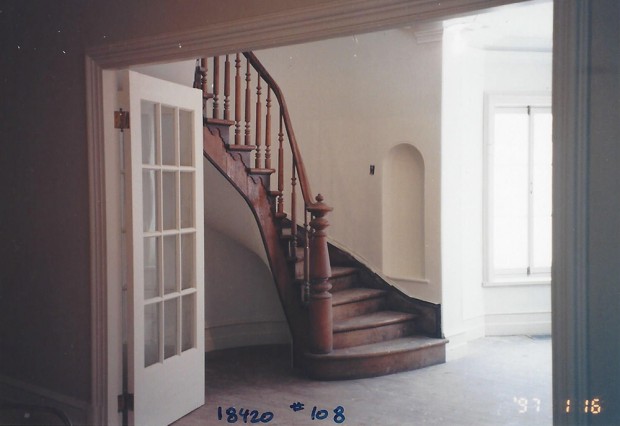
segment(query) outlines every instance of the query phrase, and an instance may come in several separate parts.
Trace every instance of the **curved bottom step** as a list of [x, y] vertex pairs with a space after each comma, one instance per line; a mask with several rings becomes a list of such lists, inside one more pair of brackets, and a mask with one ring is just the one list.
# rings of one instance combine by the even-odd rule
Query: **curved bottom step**
[[393, 340], [377, 343], [341, 349], [335, 349], [330, 353], [321, 355], [306, 353], [304, 357], [304, 369], [311, 378], [321, 380], [339, 380], [365, 378], [379, 376], [418, 369], [437, 364], [445, 363], [445, 347], [448, 340], [419, 336], [409, 336]]

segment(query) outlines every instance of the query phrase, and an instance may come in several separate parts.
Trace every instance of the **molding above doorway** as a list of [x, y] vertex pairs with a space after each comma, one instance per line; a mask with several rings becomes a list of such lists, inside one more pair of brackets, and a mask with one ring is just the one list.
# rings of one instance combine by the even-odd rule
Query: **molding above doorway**
[[445, 0], [440, 2], [433, 0], [390, 0], [379, 2], [375, 0], [346, 0], [315, 5], [206, 26], [173, 33], [167, 33], [110, 44], [104, 44], [88, 48], [86, 53], [102, 68], [123, 68], [131, 65], [166, 62], [245, 50], [255, 50], [394, 28], [418, 22], [426, 22], [454, 17], [478, 10], [487, 9], [520, 2], [524, 0]]

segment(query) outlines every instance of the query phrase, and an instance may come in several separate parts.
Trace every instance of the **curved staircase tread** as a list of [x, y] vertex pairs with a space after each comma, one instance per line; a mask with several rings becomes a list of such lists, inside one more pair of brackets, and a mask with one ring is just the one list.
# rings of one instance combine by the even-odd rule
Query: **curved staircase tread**
[[340, 358], [344, 359], [376, 357], [381, 356], [410, 351], [422, 350], [428, 348], [447, 344], [449, 340], [440, 338], [435, 338], [419, 335], [414, 335], [381, 342], [333, 350], [327, 354], [316, 354], [306, 353], [305, 356], [309, 358], [321, 359], [330, 358], [336, 359]]
[[380, 311], [352, 317], [336, 321], [333, 324], [333, 333], [373, 328], [410, 321], [418, 317], [416, 314], [396, 311]]
[[384, 296], [387, 292], [385, 290], [369, 288], [351, 288], [334, 292], [332, 295], [332, 306], [337, 306], [346, 304], [356, 302], [377, 298]]
[[336, 278], [357, 273], [358, 269], [354, 267], [342, 266], [331, 266], [332, 276], [332, 278]]

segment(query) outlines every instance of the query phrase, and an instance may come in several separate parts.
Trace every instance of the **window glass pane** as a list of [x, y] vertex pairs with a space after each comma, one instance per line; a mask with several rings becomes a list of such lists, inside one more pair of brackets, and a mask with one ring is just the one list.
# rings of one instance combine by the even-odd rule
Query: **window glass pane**
[[190, 294], [182, 297], [182, 352], [195, 347], [196, 343], [196, 324], [195, 320], [196, 302], [195, 294]]
[[176, 144], [175, 137], [176, 133], [175, 124], [175, 109], [173, 108], [161, 105], [161, 121], [162, 143], [162, 164], [167, 165], [176, 165]]
[[175, 235], [164, 237], [163, 251], [164, 255], [164, 294], [168, 294], [177, 291], [177, 236]]
[[527, 111], [523, 108], [522, 111], [499, 112], [495, 114], [495, 122], [492, 152], [492, 164], [491, 212], [493, 220], [493, 265], [495, 269], [526, 269], [528, 260], [528, 174], [528, 138], [529, 132]]
[[194, 172], [181, 172], [180, 176], [181, 196], [181, 228], [191, 228], [195, 226], [194, 221]]
[[164, 301], [164, 359], [166, 359], [177, 354], [178, 328], [178, 304], [180, 300], [179, 297]]
[[159, 307], [162, 303], [155, 303], [144, 306], [144, 340], [145, 367], [147, 367], [158, 362], [159, 362], [160, 331], [159, 328]]
[[159, 273], [160, 269], [159, 267], [160, 263], [159, 258], [159, 237], [148, 237], [144, 239], [144, 251], [143, 255], [144, 259], [144, 298], [148, 299], [159, 296]]
[[180, 164], [183, 166], [193, 166], [193, 115], [192, 111], [189, 111], [179, 110], [180, 152]]
[[141, 120], [142, 142], [142, 164], [156, 164], [156, 134], [157, 136], [156, 128], [157, 124], [155, 119], [156, 115], [156, 104], [146, 101], [141, 101]]
[[552, 118], [551, 112], [537, 112], [532, 115], [533, 137], [533, 144], [532, 213], [533, 238], [532, 268], [550, 268], [552, 252], [551, 247], [552, 236], [551, 232], [552, 218]]
[[163, 188], [162, 195], [163, 223], [163, 230], [177, 229], [177, 191], [176, 172], [162, 172], [162, 184]]
[[157, 230], [157, 207], [158, 185], [158, 172], [151, 170], [143, 170], [142, 177], [143, 210], [143, 230], [147, 232]]
[[182, 276], [182, 289], [192, 288], [195, 287], [195, 235], [193, 234], [181, 234], [182, 249], [181, 254]]
[[533, 224], [533, 239], [532, 268], [550, 268], [552, 263], [552, 219], [550, 215], [545, 217], [534, 217]]

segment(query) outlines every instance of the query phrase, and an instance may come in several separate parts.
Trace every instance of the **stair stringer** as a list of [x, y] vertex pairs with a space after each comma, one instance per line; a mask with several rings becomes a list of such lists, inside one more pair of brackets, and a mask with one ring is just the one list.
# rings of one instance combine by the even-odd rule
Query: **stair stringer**
[[203, 138], [203, 155], [231, 184], [239, 193], [246, 202], [256, 221], [266, 252], [270, 268], [289, 327], [293, 342], [293, 362], [296, 367], [302, 367], [303, 355], [308, 349], [308, 325], [307, 313], [300, 302], [300, 290], [294, 279], [294, 274], [287, 260], [286, 254], [280, 242], [278, 225], [271, 205], [269, 191], [265, 187], [261, 178], [252, 176], [247, 172], [248, 166], [244, 162], [241, 153], [228, 151], [219, 126], [204, 127]]

